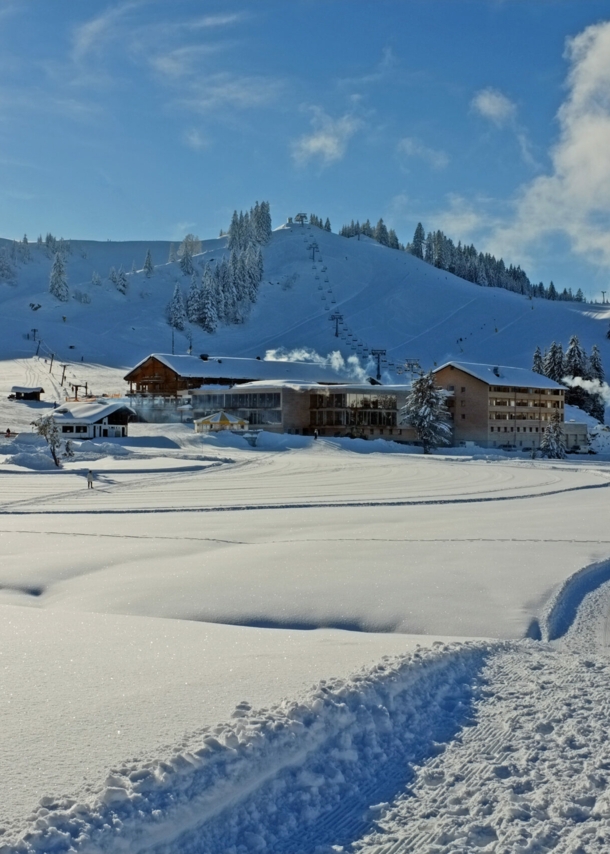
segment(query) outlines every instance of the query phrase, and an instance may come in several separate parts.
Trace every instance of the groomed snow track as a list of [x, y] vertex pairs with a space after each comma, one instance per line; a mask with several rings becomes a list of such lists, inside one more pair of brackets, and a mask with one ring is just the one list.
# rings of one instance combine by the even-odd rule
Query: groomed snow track
[[244, 703], [236, 708], [232, 723], [198, 735], [191, 751], [176, 754], [172, 761], [114, 769], [94, 803], [54, 802], [44, 798], [28, 833], [18, 843], [0, 848], [1, 854], [55, 854], [61, 852], [156, 854], [272, 851], [278, 854], [330, 850], [330, 844], [348, 844], [370, 830], [377, 813], [369, 805], [397, 796], [414, 778], [414, 767], [439, 751], [439, 744], [455, 737], [459, 730], [471, 722], [473, 703], [480, 690], [479, 674], [493, 646], [476, 643], [438, 646], [383, 663], [349, 680], [322, 683], [304, 703], [288, 702], [275, 709], [254, 712]]

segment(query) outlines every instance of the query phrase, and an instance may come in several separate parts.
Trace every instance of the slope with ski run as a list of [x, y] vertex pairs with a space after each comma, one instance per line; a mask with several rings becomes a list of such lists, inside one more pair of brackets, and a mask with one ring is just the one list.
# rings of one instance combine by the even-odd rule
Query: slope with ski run
[[[222, 327], [212, 336], [192, 326], [194, 351], [239, 356], [263, 356], [268, 349], [315, 350], [324, 355], [339, 348], [345, 358], [376, 346], [387, 349], [389, 362], [399, 363], [404, 357], [418, 358], [426, 368], [452, 358], [530, 367], [533, 349], [559, 339], [565, 345], [572, 334], [578, 334], [587, 351], [596, 342], [606, 357], [609, 346], [605, 336], [610, 310], [605, 307], [525, 298], [499, 289], [480, 287], [437, 269], [404, 252], [383, 247], [369, 239], [346, 239], [311, 226], [277, 228], [264, 250], [265, 272], [258, 299], [244, 325]], [[19, 265], [16, 283], [0, 285], [2, 355], [6, 358], [33, 354], [37, 344], [26, 337], [34, 327], [44, 342], [42, 354], [53, 352], [61, 359], [95, 361], [112, 366], [129, 367], [151, 352], [170, 351], [171, 335], [164, 313], [177, 280], [187, 292], [190, 282], [175, 263], [167, 263], [169, 243], [100, 243], [74, 240], [66, 263], [70, 288], [90, 295], [91, 303], [60, 303], [47, 292], [51, 260], [42, 249], [31, 247], [31, 262]], [[157, 267], [149, 280], [141, 270], [129, 274], [128, 295], [120, 294], [106, 278], [100, 286], [90, 284], [93, 270], [106, 277], [111, 266], [140, 266], [149, 247]], [[226, 253], [226, 238], [204, 241], [195, 262], [200, 266]], [[344, 316], [338, 339], [329, 315], [336, 310]], [[186, 352], [189, 343], [184, 335], [176, 333], [176, 352]], [[320, 248], [314, 264], [309, 246], [314, 239]]]
[[[579, 568], [602, 562], [596, 584], [604, 582], [610, 542], [604, 534], [609, 466], [603, 460], [553, 463], [485, 457], [465, 460], [442, 454], [428, 459], [382, 443], [265, 437], [267, 448], [252, 449], [237, 437], [200, 438], [185, 426], [135, 425], [134, 434], [95, 461], [96, 486], [88, 493], [83, 475], [91, 462], [77, 457], [59, 473], [34, 473], [5, 463], [0, 521], [3, 690], [3, 822], [6, 851], [237, 851], [312, 852], [330, 846], [381, 846], [432, 832], [429, 851], [453, 851], [461, 838], [501, 851], [509, 785], [518, 772], [526, 777], [522, 813], [533, 832], [540, 815], [526, 798], [535, 770], [532, 742], [511, 737], [512, 760], [500, 759], [502, 719], [525, 721], [531, 679], [545, 679], [554, 718], [565, 698], [574, 712], [548, 753], [556, 798], [586, 797], [594, 824], [603, 805], [585, 796], [567, 773], [596, 774], [571, 732], [588, 706], [569, 692], [594, 689], [599, 728], [608, 724], [606, 704], [596, 701], [605, 670], [547, 645], [509, 640], [540, 632], [546, 638], [552, 623], [544, 605]], [[452, 767], [471, 766], [478, 751], [475, 783], [456, 792], [474, 821], [455, 824], [456, 836], [434, 836], [423, 799], [420, 813], [399, 792], [440, 779], [438, 745], [445, 742]], [[583, 675], [575, 690], [565, 682], [561, 654]], [[497, 814], [473, 792], [482, 787], [498, 801]], [[550, 813], [544, 828], [558, 830], [561, 819]], [[534, 731], [547, 711], [544, 704], [532, 719]], [[508, 639], [466, 643], [469, 637]]]

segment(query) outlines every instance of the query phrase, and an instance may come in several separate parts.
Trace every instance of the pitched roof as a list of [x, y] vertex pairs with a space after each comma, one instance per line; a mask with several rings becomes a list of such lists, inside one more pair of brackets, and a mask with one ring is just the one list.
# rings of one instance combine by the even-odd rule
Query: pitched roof
[[23, 394], [39, 392], [44, 394], [44, 389], [41, 387], [12, 386], [11, 391], [13, 393], [23, 393]]
[[239, 418], [229, 413], [223, 411], [217, 412], [210, 415], [196, 420], [197, 423], [220, 424], [248, 424], [247, 420]]
[[135, 411], [122, 402], [102, 403], [96, 401], [94, 402], [82, 402], [63, 405], [51, 413], [51, 417], [58, 423], [76, 423], [93, 424], [119, 410], [126, 409], [131, 413], [135, 415]]
[[564, 386], [542, 375], [527, 369], [509, 366], [475, 363], [450, 361], [433, 370], [435, 374], [447, 367], [451, 366], [464, 372], [490, 385], [499, 385], [513, 387], [527, 387], [545, 389], [562, 389]]
[[296, 381], [325, 382], [335, 383], [349, 380], [348, 372], [335, 370], [329, 366], [312, 363], [263, 360], [252, 358], [226, 357], [209, 357], [205, 360], [195, 356], [153, 353], [137, 364], [129, 373], [126, 378], [150, 358], [155, 358], [180, 376], [186, 378], [227, 378], [239, 380], [259, 380], [284, 379]]

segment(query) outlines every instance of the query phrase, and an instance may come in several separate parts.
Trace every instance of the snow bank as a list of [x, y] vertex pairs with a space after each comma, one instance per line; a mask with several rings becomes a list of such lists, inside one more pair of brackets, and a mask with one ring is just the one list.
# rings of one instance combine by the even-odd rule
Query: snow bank
[[542, 615], [541, 622], [541, 633], [544, 640], [552, 641], [564, 636], [573, 624], [579, 608], [586, 596], [610, 580], [610, 561], [603, 561], [583, 568], [565, 580], [549, 603]]
[[50, 470], [57, 468], [50, 454], [42, 452], [35, 453], [21, 452], [8, 456], [6, 460], [6, 464], [11, 464], [37, 471]]
[[471, 704], [478, 691], [476, 676], [494, 645], [480, 643], [443, 645], [393, 659], [386, 657], [378, 665], [347, 680], [322, 681], [305, 702], [287, 701], [269, 710], [253, 711], [245, 701], [236, 705], [231, 722], [200, 733], [197, 741], [168, 760], [126, 764], [111, 771], [101, 792], [88, 803], [42, 797], [30, 828], [17, 843], [0, 849], [6, 854], [77, 852], [128, 852], [245, 851], [271, 850], [275, 854], [345, 842], [369, 828], [375, 815], [369, 808], [396, 793], [413, 775], [412, 766], [438, 750], [438, 742], [453, 737], [470, 716]]

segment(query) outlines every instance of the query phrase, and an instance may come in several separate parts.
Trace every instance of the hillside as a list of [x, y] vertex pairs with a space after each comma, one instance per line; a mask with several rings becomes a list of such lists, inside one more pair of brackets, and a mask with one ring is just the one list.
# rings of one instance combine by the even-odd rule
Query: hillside
[[[502, 290], [477, 286], [433, 267], [407, 253], [389, 249], [369, 239], [344, 238], [314, 227], [293, 226], [277, 228], [264, 251], [265, 272], [257, 300], [244, 324], [222, 327], [210, 335], [193, 325], [193, 351], [242, 356], [264, 355], [269, 349], [312, 350], [324, 355], [338, 348], [345, 358], [355, 354], [366, 363], [366, 348], [386, 348], [390, 367], [406, 358], [417, 358], [425, 368], [452, 358], [529, 366], [535, 346], [545, 347], [554, 339], [566, 344], [571, 334], [577, 333], [587, 350], [597, 342], [606, 364], [610, 365], [610, 344], [606, 337], [610, 308], [527, 298]], [[95, 362], [120, 368], [130, 366], [152, 351], [171, 351], [171, 335], [164, 312], [177, 280], [187, 293], [190, 282], [175, 263], [167, 263], [170, 242], [98, 242], [73, 240], [67, 260], [68, 281], [72, 297], [68, 303], [60, 303], [47, 292], [51, 259], [44, 250], [31, 244], [29, 262], [18, 264], [14, 283], [0, 283], [0, 359], [30, 356], [37, 348], [30, 331], [35, 328], [42, 341], [41, 354], [52, 352], [61, 360]], [[200, 266], [227, 253], [226, 238], [204, 241], [195, 261]], [[128, 294], [120, 294], [107, 278], [110, 267], [130, 269], [139, 269], [128, 273]], [[148, 248], [157, 267], [149, 279], [141, 269]], [[183, 333], [175, 333], [175, 352], [187, 352], [188, 340]], [[344, 315], [338, 339], [329, 316], [334, 310]], [[315, 238], [320, 249], [314, 265], [309, 244]], [[100, 286], [90, 283], [94, 270], [103, 278]], [[79, 290], [90, 303], [73, 298]]]

